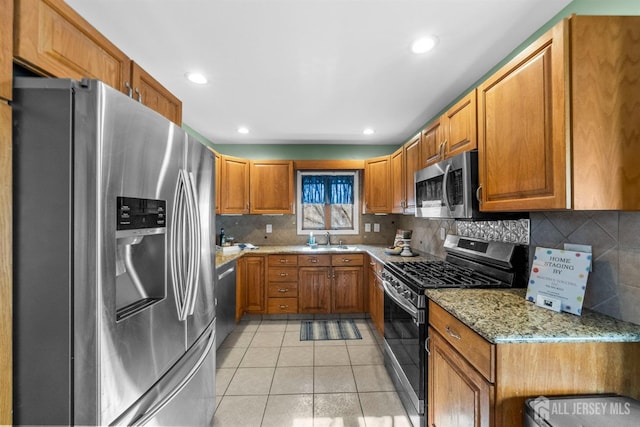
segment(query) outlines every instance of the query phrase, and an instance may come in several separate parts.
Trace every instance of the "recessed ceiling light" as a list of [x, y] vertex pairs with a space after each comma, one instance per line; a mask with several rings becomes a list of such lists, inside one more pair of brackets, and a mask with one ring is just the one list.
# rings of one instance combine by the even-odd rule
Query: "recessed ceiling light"
[[237, 129], [237, 132], [241, 134], [247, 134], [249, 133], [249, 129], [246, 127], [242, 126]]
[[199, 73], [194, 72], [190, 72], [185, 75], [187, 79], [193, 83], [197, 84], [202, 85], [206, 84], [208, 82], [207, 78], [203, 75]]
[[429, 37], [424, 37], [417, 39], [412, 43], [411, 48], [412, 52], [416, 54], [420, 54], [425, 53], [433, 49], [437, 43], [437, 38], [433, 36], [427, 36]]
[[372, 135], [376, 132], [374, 130], [370, 128], [367, 128], [363, 130], [363, 134], [366, 135]]

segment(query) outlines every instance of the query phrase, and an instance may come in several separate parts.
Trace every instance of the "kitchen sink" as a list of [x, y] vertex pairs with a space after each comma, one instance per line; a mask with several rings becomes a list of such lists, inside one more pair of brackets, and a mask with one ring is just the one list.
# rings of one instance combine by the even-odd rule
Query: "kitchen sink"
[[339, 251], [337, 252], [359, 251], [358, 247], [354, 246], [340, 245], [333, 245], [329, 246], [323, 245], [317, 245], [316, 247], [304, 246], [302, 251], [317, 252], [332, 252]]

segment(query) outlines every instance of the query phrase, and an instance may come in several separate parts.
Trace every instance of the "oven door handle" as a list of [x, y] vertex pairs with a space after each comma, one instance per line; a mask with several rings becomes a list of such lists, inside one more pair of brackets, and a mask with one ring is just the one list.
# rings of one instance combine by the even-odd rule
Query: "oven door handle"
[[386, 296], [388, 296], [396, 303], [400, 306], [413, 317], [414, 321], [419, 321], [418, 309], [412, 306], [405, 301], [401, 300], [394, 292], [390, 285], [388, 281], [382, 281]]

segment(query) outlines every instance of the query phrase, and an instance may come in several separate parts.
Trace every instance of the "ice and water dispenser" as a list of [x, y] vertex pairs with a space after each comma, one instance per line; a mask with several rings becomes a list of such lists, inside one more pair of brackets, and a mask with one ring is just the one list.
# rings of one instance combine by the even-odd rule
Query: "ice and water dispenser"
[[166, 252], [167, 248], [166, 229], [166, 200], [160, 200], [126, 197], [117, 197], [116, 256], [116, 316], [118, 321], [131, 316], [166, 297]]

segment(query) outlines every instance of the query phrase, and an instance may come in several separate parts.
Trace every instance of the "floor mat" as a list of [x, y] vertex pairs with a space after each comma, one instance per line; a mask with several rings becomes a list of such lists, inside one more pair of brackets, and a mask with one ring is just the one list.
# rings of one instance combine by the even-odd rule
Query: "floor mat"
[[301, 322], [300, 341], [315, 340], [320, 340], [363, 339], [354, 321], [355, 320], [348, 319], [346, 320], [305, 320]]

